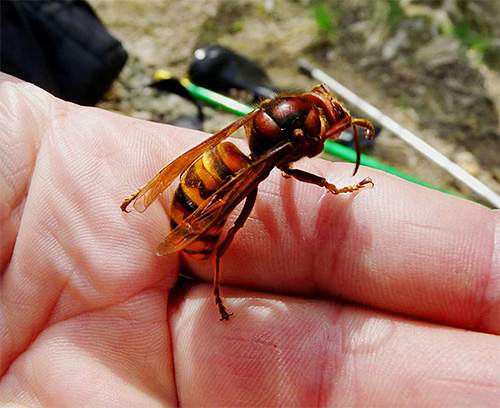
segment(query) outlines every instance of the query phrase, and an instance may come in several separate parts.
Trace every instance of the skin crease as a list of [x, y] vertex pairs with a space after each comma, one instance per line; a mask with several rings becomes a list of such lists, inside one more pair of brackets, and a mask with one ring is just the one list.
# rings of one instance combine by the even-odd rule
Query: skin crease
[[[356, 194], [333, 197], [319, 187], [283, 178], [278, 170], [260, 185], [256, 208], [222, 260], [222, 295], [232, 316], [229, 322], [221, 322], [211, 294], [212, 262], [197, 263], [176, 254], [158, 258], [153, 251], [169, 230], [166, 209], [173, 187], [143, 214], [124, 214], [118, 209], [123, 199], [174, 158], [207, 136], [196, 132], [150, 123], [60, 101], [34, 86], [0, 74], [0, 373], [0, 402], [55, 407], [196, 406], [498, 406], [500, 395], [499, 287], [500, 281], [500, 225], [498, 211], [411, 184], [386, 174], [364, 167], [352, 178], [353, 165], [310, 159], [295, 166], [326, 177], [340, 187], [371, 176], [376, 188]], [[179, 271], [198, 277], [175, 286]]]

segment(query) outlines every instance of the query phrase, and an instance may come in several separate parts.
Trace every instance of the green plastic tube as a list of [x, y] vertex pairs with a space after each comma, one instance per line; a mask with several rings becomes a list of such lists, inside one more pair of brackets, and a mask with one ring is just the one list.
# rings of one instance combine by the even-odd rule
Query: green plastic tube
[[[213, 91], [195, 84], [185, 77], [179, 80], [193, 96], [213, 106], [219, 107], [238, 116], [243, 116], [251, 112], [253, 108]], [[434, 186], [405, 173], [368, 156], [361, 154], [361, 164], [368, 167], [381, 170], [397, 176], [411, 182], [439, 191], [473, 201], [472, 199], [448, 190]], [[330, 140], [326, 140], [324, 151], [328, 154], [338, 157], [346, 161], [356, 163], [356, 151], [353, 149]], [[158, 70], [154, 75], [155, 80], [168, 79], [172, 78], [171, 73], [165, 70]]]

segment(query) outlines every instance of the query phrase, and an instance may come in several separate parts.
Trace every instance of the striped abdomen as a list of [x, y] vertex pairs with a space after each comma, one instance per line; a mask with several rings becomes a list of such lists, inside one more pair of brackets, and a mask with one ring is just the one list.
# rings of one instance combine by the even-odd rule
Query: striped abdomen
[[[249, 160], [233, 143], [225, 142], [206, 152], [186, 170], [174, 195], [171, 205], [170, 222], [172, 230], [184, 219], [196, 210], [200, 204], [206, 200], [226, 182], [233, 177], [240, 170], [248, 165]], [[183, 251], [195, 259], [200, 260], [208, 258], [214, 250], [219, 239], [225, 220], [223, 220], [220, 224], [213, 228], [198, 240], [186, 247]]]

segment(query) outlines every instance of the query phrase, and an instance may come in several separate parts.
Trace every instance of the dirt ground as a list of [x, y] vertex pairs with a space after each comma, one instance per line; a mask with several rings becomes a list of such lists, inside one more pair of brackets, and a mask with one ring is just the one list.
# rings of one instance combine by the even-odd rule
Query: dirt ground
[[[193, 106], [175, 96], [161, 94], [148, 87], [155, 70], [163, 67], [178, 76], [186, 76], [194, 50], [199, 46], [216, 43], [226, 46], [258, 63], [267, 72], [274, 84], [283, 89], [306, 90], [318, 83], [298, 72], [297, 59], [305, 58], [412, 131], [500, 194], [500, 81], [495, 61], [495, 47], [487, 56], [493, 63], [487, 64], [463, 42], [469, 38], [450, 35], [446, 28], [455, 21], [485, 21], [487, 35], [492, 35], [497, 47], [500, 36], [500, 13], [497, 0], [484, 1], [465, 6], [452, 0], [424, 2], [379, 0], [327, 1], [178, 0], [174, 1], [138, 0], [117, 1], [91, 0], [91, 5], [109, 29], [123, 44], [130, 57], [120, 76], [99, 106], [143, 119], [168, 122], [185, 113], [194, 114]], [[431, 184], [477, 199], [473, 192], [389, 132], [383, 131], [367, 154]], [[231, 114], [207, 107], [205, 131], [214, 132], [235, 119]]]

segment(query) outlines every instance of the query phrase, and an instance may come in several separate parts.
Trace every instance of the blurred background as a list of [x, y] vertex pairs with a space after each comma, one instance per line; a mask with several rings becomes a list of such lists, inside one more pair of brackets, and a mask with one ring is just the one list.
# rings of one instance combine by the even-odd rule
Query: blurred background
[[[298, 60], [304, 58], [410, 130], [480, 180], [496, 193], [500, 193], [500, 2], [496, 0], [262, 0], [119, 0], [88, 0], [90, 5], [104, 25], [128, 53], [128, 59], [120, 73], [96, 106], [151, 121], [173, 122], [182, 116], [197, 116], [197, 109], [192, 102], [170, 92], [163, 92], [150, 86], [156, 71], [164, 68], [177, 77], [188, 77], [195, 49], [211, 44], [222, 45], [257, 64], [277, 89], [298, 92], [308, 90], [319, 82], [298, 71]], [[426, 182], [483, 202], [474, 192], [382, 127], [374, 143], [363, 148], [363, 153]], [[203, 104], [204, 131], [215, 132], [236, 119], [235, 115]], [[245, 91], [229, 91], [230, 95], [246, 103], [256, 103]], [[344, 103], [357, 117], [367, 117], [356, 108]], [[327, 159], [339, 160], [324, 154]]]

